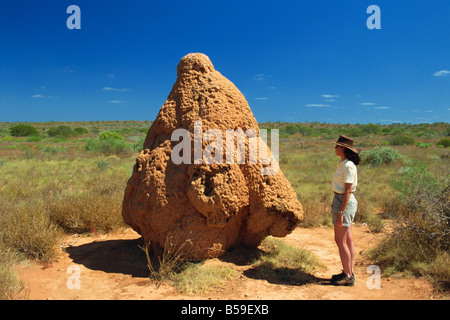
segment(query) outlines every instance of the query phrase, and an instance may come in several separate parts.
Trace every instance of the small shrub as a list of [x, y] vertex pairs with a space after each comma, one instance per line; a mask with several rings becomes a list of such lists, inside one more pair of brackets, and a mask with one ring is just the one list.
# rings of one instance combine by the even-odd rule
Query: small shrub
[[143, 145], [146, 137], [144, 136], [145, 137], [140, 137], [139, 140], [138, 138], [134, 144], [132, 144], [132, 150], [135, 151], [139, 152], [143, 149]]
[[35, 203], [27, 204], [3, 204], [1, 212], [0, 230], [2, 230], [1, 241], [5, 246], [21, 254], [27, 258], [36, 259], [44, 261], [49, 261], [54, 257], [56, 252], [55, 247], [58, 240], [58, 230], [51, 222], [43, 206]]
[[166, 235], [165, 244], [162, 255], [158, 256], [158, 261], [156, 262], [152, 261], [149, 250], [151, 245], [148, 241], [143, 248], [147, 259], [147, 263], [150, 273], [150, 279], [155, 281], [158, 283], [169, 281], [173, 281], [177, 274], [178, 273], [185, 269], [189, 261], [188, 257], [192, 251], [193, 247], [193, 243], [189, 238], [185, 238], [179, 233], [170, 233]]
[[101, 171], [103, 171], [109, 168], [110, 166], [110, 165], [107, 161], [101, 160], [97, 160], [99, 161], [95, 161], [96, 167]]
[[442, 147], [446, 148], [450, 146], [450, 139], [446, 138], [439, 140], [437, 143], [438, 146], [442, 146]]
[[389, 141], [390, 145], [397, 146], [413, 145], [415, 142], [414, 138], [408, 136], [398, 135], [399, 136], [395, 136]]
[[440, 265], [443, 259], [448, 261], [448, 256], [444, 254], [450, 250], [450, 226], [449, 199], [450, 195], [449, 178], [448, 174], [435, 179], [429, 172], [425, 163], [414, 161], [409, 161], [401, 169], [396, 179], [392, 182], [392, 186], [397, 193], [396, 197], [387, 201], [384, 210], [388, 214], [392, 217], [392, 230], [387, 238], [370, 253], [371, 257], [375, 259], [375, 263], [384, 269], [393, 272], [408, 272], [418, 275], [427, 275], [434, 277], [435, 281], [441, 283], [448, 288], [450, 286], [449, 279], [448, 265]]
[[121, 215], [121, 205], [123, 198], [123, 190], [125, 183], [122, 179], [118, 179], [116, 175], [102, 173], [102, 175], [95, 175], [86, 181], [86, 190], [83, 192], [77, 192], [64, 194], [52, 193], [46, 200], [46, 209], [50, 218], [52, 223], [60, 227], [64, 232], [69, 233], [109, 232], [123, 226], [123, 219]]
[[29, 125], [22, 124], [18, 124], [11, 127], [9, 128], [11, 136], [19, 137], [20, 136], [35, 136], [39, 135], [39, 131], [34, 127]]
[[77, 135], [81, 135], [86, 134], [90, 131], [87, 129], [82, 127], [78, 127], [73, 130], [75, 134], [76, 133]]
[[123, 140], [111, 138], [109, 139], [89, 139], [85, 146], [86, 151], [90, 152], [99, 153], [109, 156], [110, 155], [128, 155], [131, 151], [130, 145]]
[[255, 277], [283, 283], [305, 284], [314, 281], [314, 278], [311, 273], [316, 270], [325, 267], [316, 256], [305, 250], [299, 249], [287, 244], [280, 240], [272, 237], [268, 237], [261, 242], [264, 252], [253, 264], [254, 268], [250, 272]]
[[16, 252], [8, 248], [4, 248], [0, 242], [0, 300], [11, 300], [15, 299], [23, 288], [22, 284], [19, 277], [15, 271], [14, 268], [19, 259]]
[[298, 130], [297, 127], [296, 127], [292, 125], [288, 125], [287, 127], [286, 125], [285, 131], [286, 129], [286, 133], [290, 135], [295, 133], [299, 131]]
[[237, 272], [229, 267], [211, 266], [207, 266], [200, 264], [195, 264], [191, 263], [180, 273], [176, 275], [174, 282], [176, 287], [181, 293], [190, 294], [203, 294], [223, 286], [230, 280], [237, 276]]
[[56, 127], [54, 127], [50, 128], [47, 132], [47, 134], [51, 137], [62, 137], [66, 138], [74, 135], [74, 133], [72, 129], [68, 126], [63, 125]]
[[123, 136], [116, 132], [104, 131], [106, 132], [101, 132], [99, 135], [99, 139], [102, 140], [124, 140]]
[[374, 134], [376, 135], [381, 134], [383, 133], [382, 128], [378, 125], [370, 123], [368, 124], [362, 125], [360, 128], [364, 133], [369, 134]]
[[62, 153], [67, 151], [67, 147], [56, 147], [40, 145], [36, 148], [39, 149], [40, 149], [41, 153], [45, 153], [54, 155], [55, 154]]
[[375, 147], [375, 148], [361, 152], [361, 156], [362, 164], [379, 165], [383, 163], [388, 164], [393, 162], [402, 157], [399, 152], [395, 149], [388, 147]]
[[366, 133], [360, 129], [352, 127], [346, 130], [345, 130], [347, 135], [351, 137], [360, 137], [365, 135]]
[[433, 146], [433, 144], [429, 143], [421, 142], [419, 142], [415, 144], [417, 147], [422, 148], [428, 148]]
[[380, 232], [383, 230], [384, 226], [383, 220], [379, 217], [375, 215], [370, 215], [367, 220], [367, 224], [369, 228], [372, 232]]
[[31, 136], [27, 138], [26, 141], [29, 142], [41, 142], [42, 140], [42, 138], [38, 136]]
[[312, 132], [312, 129], [309, 128], [304, 126], [299, 126], [298, 128], [298, 132], [303, 136], [310, 136]]

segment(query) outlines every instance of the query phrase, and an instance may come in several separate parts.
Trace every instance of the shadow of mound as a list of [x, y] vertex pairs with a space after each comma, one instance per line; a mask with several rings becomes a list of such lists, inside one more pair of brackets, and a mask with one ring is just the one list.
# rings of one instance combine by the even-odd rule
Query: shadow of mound
[[241, 246], [232, 247], [227, 250], [223, 256], [219, 257], [219, 261], [220, 260], [224, 262], [232, 263], [238, 266], [244, 266], [252, 264], [256, 260], [260, 257], [263, 251], [258, 248], [251, 247], [247, 247], [240, 245]]
[[248, 270], [244, 271], [244, 275], [249, 278], [268, 281], [270, 283], [284, 285], [295, 285], [299, 286], [314, 283], [318, 283], [323, 279], [315, 277], [315, 276], [300, 269], [296, 269], [284, 267], [276, 267], [273, 263], [269, 262], [262, 262], [257, 264], [252, 268]]
[[140, 239], [112, 240], [98, 241], [77, 246], [65, 248], [70, 257], [75, 263], [84, 265], [87, 269], [102, 271], [108, 273], [120, 273], [130, 275], [133, 277], [149, 277], [149, 272], [144, 251], [139, 247], [143, 247], [143, 241], [141, 237]]

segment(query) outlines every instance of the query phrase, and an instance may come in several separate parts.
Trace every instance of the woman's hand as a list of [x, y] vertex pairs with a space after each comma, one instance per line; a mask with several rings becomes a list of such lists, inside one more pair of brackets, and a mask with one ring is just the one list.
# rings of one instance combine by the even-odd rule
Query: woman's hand
[[343, 227], [343, 214], [338, 214], [337, 217], [336, 222], [336, 226], [339, 227]]

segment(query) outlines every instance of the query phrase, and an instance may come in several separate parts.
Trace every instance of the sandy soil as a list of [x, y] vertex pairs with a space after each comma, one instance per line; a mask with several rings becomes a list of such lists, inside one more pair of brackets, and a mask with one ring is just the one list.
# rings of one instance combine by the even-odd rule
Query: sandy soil
[[[283, 240], [288, 243], [311, 251], [323, 261], [327, 268], [314, 273], [315, 281], [302, 285], [274, 283], [267, 279], [258, 279], [252, 275], [250, 262], [238, 248], [221, 258], [209, 260], [208, 263], [229, 265], [239, 272], [240, 276], [223, 287], [201, 296], [180, 294], [176, 289], [169, 285], [162, 285], [157, 288], [148, 282], [148, 271], [143, 251], [138, 247], [142, 245], [140, 236], [130, 229], [105, 235], [78, 236], [69, 236], [64, 239], [58, 259], [51, 264], [46, 265], [27, 263], [18, 266], [18, 272], [26, 288], [28, 299], [35, 300], [127, 300], [131, 299], [170, 300], [230, 299], [255, 300], [290, 300], [294, 299], [319, 300], [353, 299], [358, 300], [402, 300], [417, 299], [424, 300], [441, 298], [434, 290], [431, 284], [424, 279], [406, 278], [381, 278], [381, 289], [369, 289], [367, 283], [371, 274], [366, 272], [370, 263], [361, 253], [376, 243], [382, 235], [371, 233], [366, 226], [354, 225], [353, 232], [355, 241], [356, 261], [355, 269], [356, 283], [354, 287], [339, 287], [328, 285], [322, 281], [341, 271], [341, 267], [336, 246], [333, 239], [333, 229], [317, 228], [312, 229], [298, 228]], [[77, 271], [80, 275], [79, 289], [73, 280]]]

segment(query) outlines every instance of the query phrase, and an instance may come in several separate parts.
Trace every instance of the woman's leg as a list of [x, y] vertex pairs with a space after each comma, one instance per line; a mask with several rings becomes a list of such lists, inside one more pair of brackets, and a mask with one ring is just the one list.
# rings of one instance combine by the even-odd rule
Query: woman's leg
[[[349, 237], [348, 233], [349, 231], [349, 227], [339, 227], [335, 225], [334, 229], [335, 233], [335, 241], [338, 247], [340, 257], [344, 272], [349, 278], [352, 274], [352, 259], [353, 245], [352, 240], [349, 247]], [[351, 233], [350, 238], [351, 240]]]
[[350, 226], [347, 231], [346, 243], [348, 248], [349, 248], [350, 254], [350, 270], [352, 273], [354, 262], [354, 245], [352, 235], [352, 227]]

